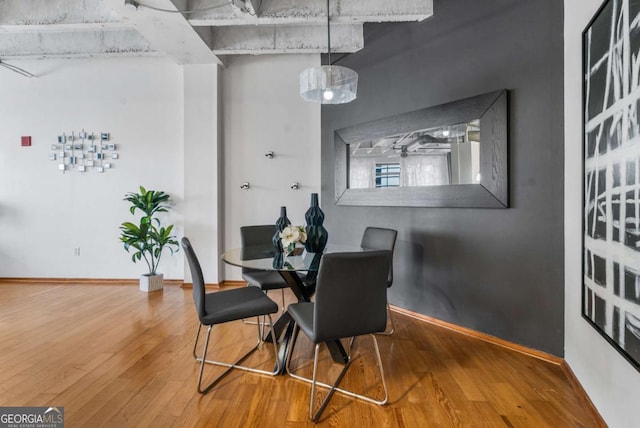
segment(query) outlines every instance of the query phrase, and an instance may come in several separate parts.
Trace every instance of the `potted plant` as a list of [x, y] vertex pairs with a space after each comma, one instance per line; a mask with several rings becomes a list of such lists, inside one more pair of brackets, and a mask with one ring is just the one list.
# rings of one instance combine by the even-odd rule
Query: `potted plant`
[[156, 215], [163, 212], [168, 212], [169, 195], [162, 191], [147, 190], [140, 185], [140, 193], [131, 192], [126, 194], [124, 200], [131, 204], [130, 209], [131, 214], [135, 215], [136, 210], [140, 210], [143, 214], [138, 223], [124, 222], [120, 227], [121, 234], [120, 239], [127, 252], [134, 251], [131, 258], [134, 263], [143, 259], [146, 263], [149, 272], [140, 276], [140, 290], [147, 292], [163, 289], [163, 274], [156, 272], [164, 249], [167, 248], [172, 254], [179, 250], [179, 244], [171, 234], [174, 225], [163, 227]]

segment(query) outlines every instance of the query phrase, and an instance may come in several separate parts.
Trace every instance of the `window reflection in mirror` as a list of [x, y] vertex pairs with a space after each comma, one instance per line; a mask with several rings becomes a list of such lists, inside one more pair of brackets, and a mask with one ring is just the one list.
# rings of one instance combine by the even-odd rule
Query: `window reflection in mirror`
[[375, 188], [388, 187], [399, 187], [400, 183], [400, 163], [375, 163]]
[[393, 187], [408, 187], [435, 186], [453, 184], [476, 184], [480, 182], [480, 120], [476, 119], [465, 123], [418, 130], [403, 134], [385, 137], [374, 140], [352, 143], [349, 148], [349, 188], [354, 189]]

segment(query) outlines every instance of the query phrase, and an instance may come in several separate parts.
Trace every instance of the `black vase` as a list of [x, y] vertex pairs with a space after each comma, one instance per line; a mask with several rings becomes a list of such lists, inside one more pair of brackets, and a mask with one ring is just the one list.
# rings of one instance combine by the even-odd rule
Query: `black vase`
[[311, 193], [311, 205], [305, 214], [307, 239], [305, 245], [306, 251], [314, 253], [322, 253], [322, 252], [326, 246], [328, 238], [328, 233], [323, 224], [325, 216], [318, 203], [318, 193]]
[[274, 269], [282, 269], [284, 264], [284, 256], [283, 252], [276, 252], [274, 255], [272, 265]]
[[273, 246], [275, 247], [276, 251], [282, 253], [283, 249], [279, 234], [283, 229], [291, 224], [290, 220], [287, 217], [286, 211], [286, 207], [282, 206], [280, 210], [280, 217], [276, 220], [275, 227], [275, 233], [272, 239]]

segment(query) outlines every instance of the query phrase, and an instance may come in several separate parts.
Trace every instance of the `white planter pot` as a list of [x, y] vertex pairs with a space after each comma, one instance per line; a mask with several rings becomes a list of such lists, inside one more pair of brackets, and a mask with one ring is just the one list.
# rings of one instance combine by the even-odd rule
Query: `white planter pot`
[[140, 276], [139, 285], [140, 290], [146, 292], [150, 292], [160, 290], [163, 288], [163, 274], [149, 275], [145, 274]]

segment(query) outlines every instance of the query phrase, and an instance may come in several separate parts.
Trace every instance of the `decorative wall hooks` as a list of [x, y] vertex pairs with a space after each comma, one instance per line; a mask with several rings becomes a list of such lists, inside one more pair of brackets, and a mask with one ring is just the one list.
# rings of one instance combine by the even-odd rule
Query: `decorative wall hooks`
[[250, 189], [250, 184], [249, 182], [246, 182], [242, 183], [240, 187], [241, 189], [246, 190]]
[[111, 160], [119, 159], [119, 155], [116, 144], [112, 143], [110, 133], [104, 132], [97, 134], [90, 132], [85, 132], [84, 129], [79, 132], [63, 133], [57, 137], [57, 144], [52, 144], [49, 159], [53, 161], [58, 161], [58, 169], [63, 172], [76, 168], [78, 172], [86, 172], [92, 169], [99, 173], [103, 173], [107, 169], [111, 169], [112, 165]]
[[297, 182], [293, 182], [295, 183], [292, 183], [291, 188], [293, 190], [299, 190], [300, 186], [301, 185]]
[[274, 153], [273, 151], [269, 151], [265, 153], [265, 157], [267, 157], [269, 159], [273, 159], [274, 157]]

